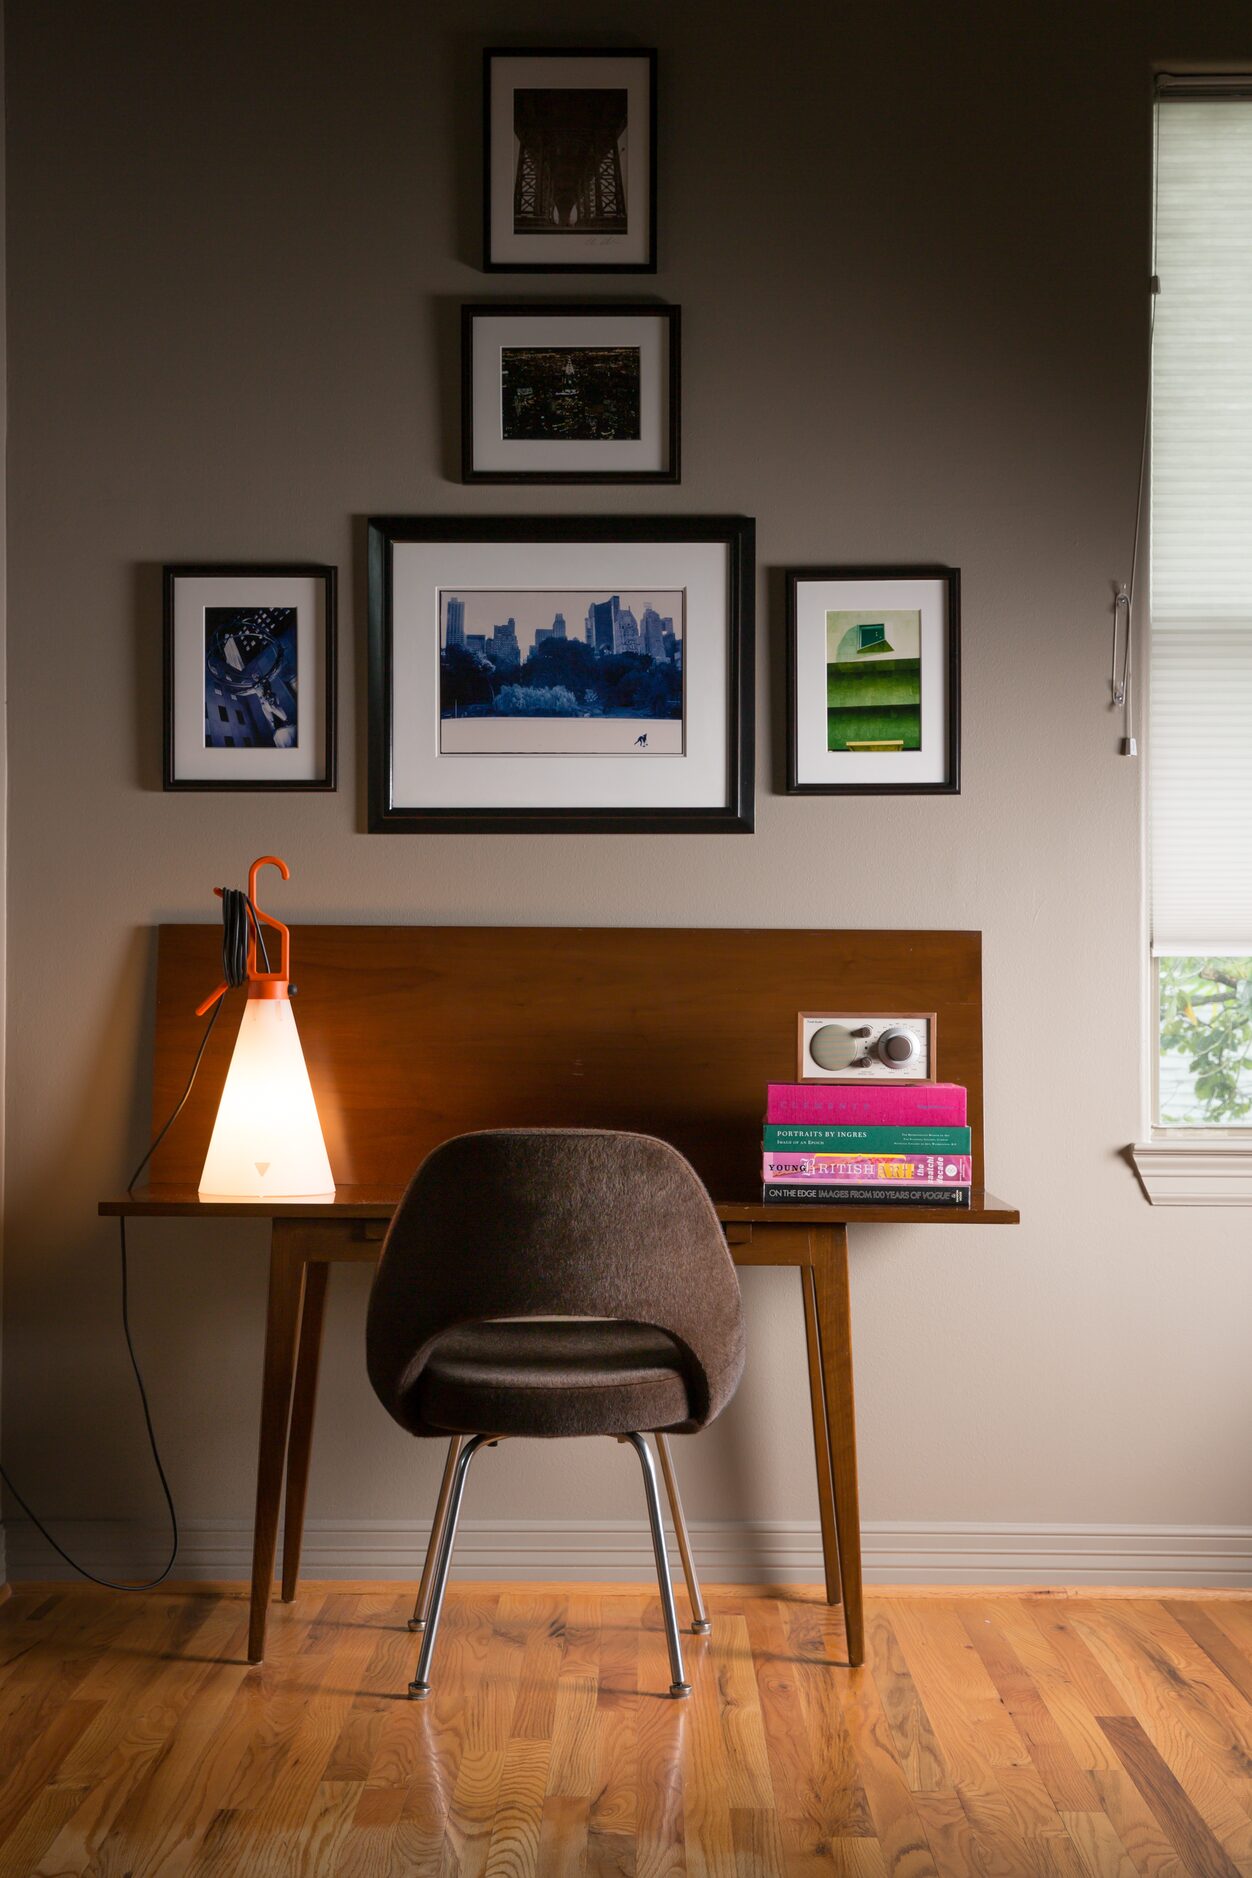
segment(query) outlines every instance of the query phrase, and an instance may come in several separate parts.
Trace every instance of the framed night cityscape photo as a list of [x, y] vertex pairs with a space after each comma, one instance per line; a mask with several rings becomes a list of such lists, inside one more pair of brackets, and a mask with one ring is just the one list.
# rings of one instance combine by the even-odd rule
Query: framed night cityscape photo
[[675, 482], [679, 481], [680, 308], [594, 303], [580, 306], [470, 305], [462, 309], [462, 385], [463, 479], [467, 482], [604, 483]]
[[169, 790], [332, 790], [335, 786], [335, 695], [336, 569], [309, 564], [179, 565], [164, 568], [164, 787]]
[[370, 828], [374, 832], [750, 832], [753, 825], [753, 669], [754, 525], [748, 518], [376, 518], [369, 525]]
[[959, 569], [936, 567], [807, 569], [787, 572], [788, 792], [794, 794], [891, 794], [960, 793], [960, 668]]
[[484, 54], [484, 267], [488, 272], [656, 272], [656, 54], [654, 50], [557, 48], [540, 50], [495, 48]]

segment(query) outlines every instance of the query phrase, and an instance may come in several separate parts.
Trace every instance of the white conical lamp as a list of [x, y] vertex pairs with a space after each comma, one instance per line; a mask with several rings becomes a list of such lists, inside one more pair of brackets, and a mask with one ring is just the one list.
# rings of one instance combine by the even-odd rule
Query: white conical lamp
[[217, 1113], [199, 1187], [200, 1198], [254, 1201], [294, 1199], [333, 1200], [335, 1185], [290, 1000], [288, 928], [256, 907], [256, 877], [259, 867], [272, 863], [289, 879], [286, 864], [271, 855], [255, 862], [249, 873], [249, 898], [257, 918], [282, 934], [281, 965], [276, 973], [257, 969], [255, 934], [250, 925], [247, 953], [248, 996]]

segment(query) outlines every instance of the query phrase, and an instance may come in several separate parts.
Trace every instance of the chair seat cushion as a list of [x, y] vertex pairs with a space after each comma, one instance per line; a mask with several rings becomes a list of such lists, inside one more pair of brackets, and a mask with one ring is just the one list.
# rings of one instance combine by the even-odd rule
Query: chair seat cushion
[[544, 1437], [617, 1434], [681, 1428], [691, 1417], [681, 1349], [671, 1337], [651, 1326], [614, 1320], [542, 1320], [493, 1321], [459, 1327], [438, 1338], [421, 1375], [413, 1405], [416, 1421], [444, 1433], [492, 1433]]

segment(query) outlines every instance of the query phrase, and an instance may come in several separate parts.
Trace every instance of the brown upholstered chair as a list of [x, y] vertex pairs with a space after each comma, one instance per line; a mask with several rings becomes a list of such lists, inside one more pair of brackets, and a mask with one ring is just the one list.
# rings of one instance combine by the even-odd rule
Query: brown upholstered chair
[[391, 1416], [412, 1434], [450, 1442], [413, 1628], [424, 1632], [411, 1697], [428, 1695], [430, 1669], [468, 1467], [479, 1449], [506, 1437], [610, 1436], [632, 1444], [642, 1467], [675, 1696], [687, 1693], [654, 1468], [643, 1432], [656, 1434], [698, 1630], [708, 1631], [666, 1437], [706, 1427], [729, 1401], [743, 1371], [744, 1333], [737, 1276], [712, 1204], [696, 1173], [673, 1147], [649, 1136], [597, 1130], [519, 1129], [466, 1134], [446, 1142], [426, 1159], [407, 1190], [384, 1244], [367, 1316], [367, 1359], [371, 1382]]

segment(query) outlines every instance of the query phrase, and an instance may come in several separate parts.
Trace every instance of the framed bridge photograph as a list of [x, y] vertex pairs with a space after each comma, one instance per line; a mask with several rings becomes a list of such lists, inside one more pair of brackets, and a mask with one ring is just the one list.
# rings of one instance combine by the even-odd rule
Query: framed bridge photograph
[[484, 270], [533, 273], [656, 272], [656, 52], [649, 49], [492, 49], [484, 53]]
[[370, 831], [375, 832], [751, 832], [753, 825], [753, 671], [754, 523], [743, 517], [418, 518], [377, 518], [369, 523]]
[[960, 789], [959, 570], [947, 566], [789, 570], [786, 576], [788, 689], [788, 794], [957, 794]]
[[679, 481], [680, 310], [677, 306], [595, 302], [573, 305], [499, 304], [468, 305], [462, 308], [462, 384], [463, 480], [467, 482], [600, 483], [675, 482]]

